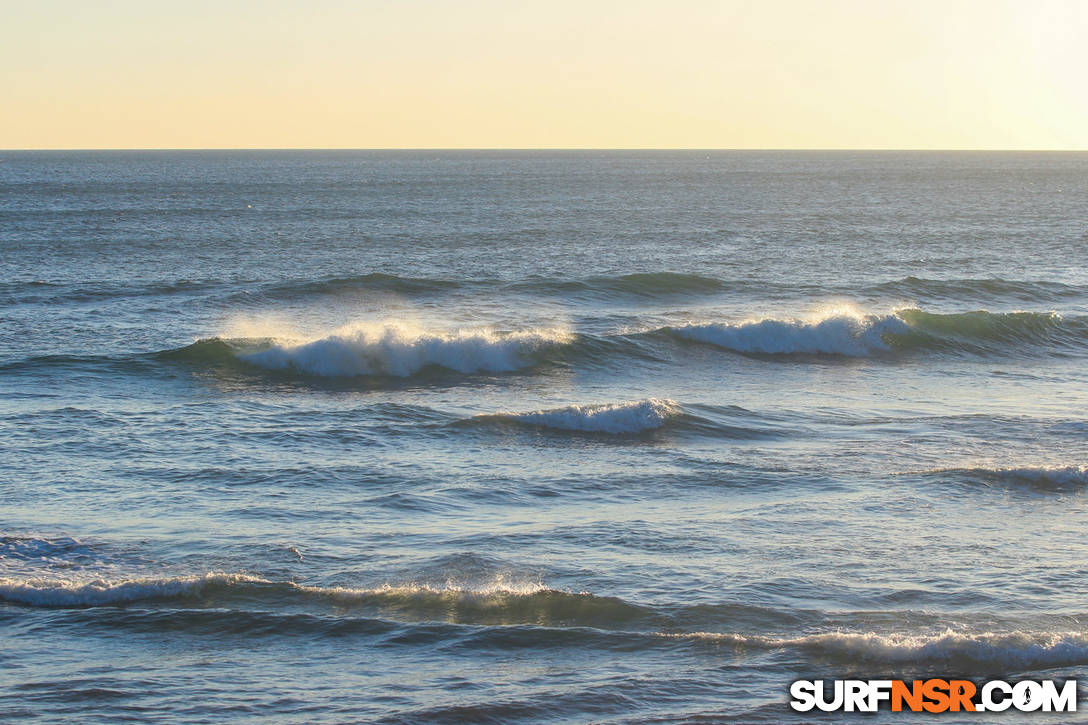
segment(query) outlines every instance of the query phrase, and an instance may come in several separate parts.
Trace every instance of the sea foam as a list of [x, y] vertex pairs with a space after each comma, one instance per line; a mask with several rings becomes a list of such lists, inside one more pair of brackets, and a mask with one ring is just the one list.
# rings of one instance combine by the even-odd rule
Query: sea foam
[[487, 328], [433, 331], [396, 323], [349, 325], [320, 338], [295, 342], [274, 341], [266, 350], [238, 354], [240, 359], [267, 369], [288, 370], [319, 376], [352, 376], [381, 375], [408, 377], [431, 365], [464, 373], [513, 371], [531, 366], [538, 361], [535, 356], [543, 350], [569, 343], [574, 338], [568, 331], [553, 328], [503, 332]]
[[528, 426], [549, 428], [559, 430], [613, 434], [629, 434], [658, 429], [683, 413], [681, 407], [672, 400], [652, 398], [646, 400], [617, 403], [569, 406], [523, 413], [511, 413], [507, 412], [478, 416], [477, 419], [512, 422]]
[[944, 469], [931, 472], [935, 475], [949, 474], [963, 476], [989, 483], [1016, 484], [1046, 488], [1067, 488], [1088, 486], [1088, 466], [1071, 465], [1047, 467], [966, 468]]
[[935, 665], [962, 669], [1019, 670], [1088, 664], [1088, 632], [1032, 632], [1020, 631], [969, 633], [951, 631], [926, 634], [896, 633], [826, 632], [792, 636], [707, 632], [667, 632], [626, 629], [660, 620], [661, 613], [614, 598], [552, 589], [537, 581], [509, 581], [499, 578], [470, 587], [451, 581], [443, 585], [409, 584], [364, 588], [307, 586], [288, 581], [272, 581], [244, 574], [215, 572], [199, 575], [158, 578], [79, 581], [0, 578], [0, 601], [39, 607], [102, 607], [144, 601], [179, 599], [235, 592], [250, 601], [266, 596], [268, 605], [324, 601], [336, 607], [373, 609], [396, 620], [501, 624], [528, 623], [550, 627], [590, 626], [612, 630], [624, 636], [702, 641], [755, 650], [795, 650], [817, 658], [898, 665]]
[[1026, 669], [1088, 664], [1088, 635], [1081, 632], [1053, 632], [1033, 633], [1018, 631], [998, 633], [991, 632], [968, 634], [948, 631], [943, 633], [927, 635], [832, 632], [796, 637], [773, 637], [754, 635], [700, 633], [692, 635], [664, 635], [714, 640], [731, 645], [767, 649], [794, 649], [829, 658], [893, 664], [937, 664], [963, 668]]
[[908, 324], [895, 314], [873, 315], [840, 308], [825, 316], [810, 320], [769, 318], [738, 323], [718, 323], [692, 324], [671, 328], [672, 333], [683, 338], [711, 344], [738, 352], [758, 354], [819, 354], [863, 357], [892, 350], [884, 338], [887, 333], [904, 333], [910, 330]]
[[711, 344], [742, 353], [775, 355], [786, 354], [810, 354], [867, 357], [882, 353], [921, 350], [989, 356], [1013, 353], [1038, 354], [1060, 348], [1081, 349], [1088, 340], [1088, 319], [1081, 317], [1064, 317], [1054, 312], [992, 312], [985, 310], [948, 314], [927, 312], [916, 308], [904, 308], [881, 314], [866, 314], [846, 304], [806, 318], [766, 318], [734, 323], [694, 323], [665, 329], [677, 337]]
[[147, 601], [241, 596], [249, 602], [261, 601], [274, 608], [291, 603], [298, 605], [320, 605], [380, 610], [385, 614], [413, 621], [443, 620], [525, 622], [590, 617], [598, 624], [606, 624], [614, 617], [621, 620], [642, 615], [642, 610], [618, 599], [556, 590], [534, 580], [517, 581], [501, 576], [470, 584], [451, 580], [443, 584], [423, 583], [387, 584], [373, 588], [304, 585], [289, 581], [274, 581], [240, 573], [209, 572], [201, 575], [104, 579], [60, 579], [0, 577], [0, 601], [42, 608], [76, 608], [105, 607]]
[[144, 600], [199, 595], [210, 588], [221, 588], [244, 584], [272, 584], [266, 580], [242, 574], [209, 573], [200, 575], [160, 578], [144, 578], [114, 581], [98, 579], [88, 581], [74, 580], [28, 580], [12, 578], [0, 578], [0, 600], [33, 606], [46, 607], [100, 606]]

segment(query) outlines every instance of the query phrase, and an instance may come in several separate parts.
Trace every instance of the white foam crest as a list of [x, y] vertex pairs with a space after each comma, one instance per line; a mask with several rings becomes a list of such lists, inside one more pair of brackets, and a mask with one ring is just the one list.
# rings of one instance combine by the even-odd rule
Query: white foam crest
[[349, 325], [320, 338], [306, 341], [279, 341], [269, 349], [241, 355], [243, 360], [269, 369], [290, 370], [324, 376], [386, 375], [407, 377], [426, 367], [434, 365], [464, 373], [513, 371], [532, 365], [532, 354], [542, 349], [571, 342], [573, 336], [565, 329], [551, 328], [506, 332], [486, 328], [460, 329], [452, 331], [430, 331], [406, 324], [392, 323]]
[[450, 580], [441, 585], [419, 583], [387, 584], [373, 588], [326, 587], [299, 584], [289, 581], [278, 582], [240, 573], [209, 572], [205, 574], [158, 578], [106, 579], [60, 579], [0, 577], [0, 601], [45, 607], [88, 606], [102, 606], [151, 599], [201, 595], [208, 587], [228, 587], [242, 585], [259, 585], [277, 587], [311, 596], [339, 599], [365, 599], [384, 596], [398, 597], [427, 596], [466, 598], [500, 596], [525, 596], [554, 591], [538, 581], [513, 581], [501, 576], [475, 585]]
[[985, 467], [965, 468], [951, 468], [928, 471], [926, 475], [941, 474], [949, 474], [966, 475], [974, 478], [1010, 484], [1024, 484], [1042, 487], [1075, 487], [1088, 486], [1088, 466], [1069, 465], [1065, 466], [1008, 467], [989, 468]]
[[1038, 467], [1004, 468], [994, 469], [993, 473], [1002, 478], [1042, 485], [1071, 486], [1083, 486], [1088, 485], [1088, 466], [1066, 466], [1064, 467]]
[[652, 398], [646, 400], [607, 404], [577, 405], [524, 413], [499, 413], [496, 417], [512, 419], [524, 424], [545, 427], [562, 430], [616, 434], [625, 434], [657, 429], [665, 425], [668, 420], [682, 414], [682, 408], [672, 400]]
[[126, 562], [115, 554], [101, 548], [68, 536], [0, 535], [0, 579], [29, 580], [53, 573], [58, 578], [70, 580], [92, 571], [94, 578], [108, 578], [112, 573], [120, 571], [126, 566]]
[[504, 596], [526, 596], [555, 591], [540, 582], [510, 582], [501, 577], [489, 582], [472, 585], [463, 584], [451, 580], [440, 586], [420, 583], [386, 584], [373, 588], [325, 587], [294, 585], [295, 589], [312, 595], [329, 596], [340, 599], [367, 599], [377, 596], [404, 597], [421, 596], [452, 597], [458, 598]]
[[946, 662], [968, 664], [985, 664], [1008, 668], [1049, 667], [1074, 664], [1088, 664], [1088, 634], [1081, 632], [1032, 633], [1019, 631], [996, 633], [963, 634], [950, 631], [931, 635], [856, 633], [823, 633], [793, 638], [706, 633], [686, 635], [671, 634], [665, 636], [710, 639], [738, 646], [757, 647], [763, 649], [799, 649], [823, 655], [896, 664], [930, 662]]
[[896, 334], [910, 331], [910, 326], [895, 314], [864, 314], [849, 306], [839, 306], [824, 311], [808, 319], [789, 319], [767, 318], [736, 323], [697, 323], [671, 328], [674, 333], [685, 338], [714, 345], [739, 352], [763, 354], [823, 354], [862, 357], [891, 350], [883, 335], [890, 333]]
[[208, 573], [201, 575], [161, 578], [144, 578], [113, 581], [102, 579], [88, 580], [56, 580], [0, 578], [0, 600], [34, 606], [100, 606], [149, 599], [198, 594], [209, 586], [226, 586], [249, 583], [268, 584], [273, 582], [242, 574]]
[[89, 549], [72, 537], [42, 538], [11, 536], [0, 536], [0, 560], [8, 559], [48, 563], [59, 560], [73, 552], [80, 553], [85, 553]]

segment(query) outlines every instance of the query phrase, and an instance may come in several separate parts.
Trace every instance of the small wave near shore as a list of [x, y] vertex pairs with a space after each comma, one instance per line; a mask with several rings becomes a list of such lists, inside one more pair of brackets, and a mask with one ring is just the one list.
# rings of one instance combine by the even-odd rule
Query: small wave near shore
[[469, 421], [505, 423], [564, 431], [611, 434], [631, 434], [661, 429], [670, 422], [684, 415], [683, 409], [674, 400], [650, 398], [645, 400], [625, 402], [567, 406], [523, 413], [503, 412], [476, 416]]
[[[910, 632], [820, 631], [803, 634], [765, 634], [723, 631], [677, 631], [677, 625], [692, 617], [722, 617], [722, 621], [772, 618], [785, 625], [783, 614], [734, 604], [715, 607], [650, 607], [610, 597], [552, 589], [539, 582], [508, 582], [501, 580], [473, 587], [408, 584], [364, 589], [310, 586], [235, 573], [209, 573], [200, 575], [108, 581], [85, 581], [0, 579], [0, 601], [37, 608], [62, 609], [113, 608], [142, 604], [141, 612], [156, 601], [168, 606], [217, 606], [234, 599], [259, 604], [269, 617], [277, 613], [287, 627], [300, 606], [322, 604], [333, 607], [338, 621], [354, 621], [350, 611], [385, 621], [425, 624], [438, 622], [475, 627], [475, 638], [502, 637], [508, 625], [519, 625], [522, 638], [555, 639], [562, 630], [577, 630], [592, 638], [621, 638], [633, 645], [653, 647], [655, 643], [682, 642], [729, 647], [752, 652], [795, 651], [811, 659], [902, 666], [921, 665], [997, 671], [1013, 671], [1088, 664], [1088, 633], [1041, 630]], [[248, 617], [250, 610], [214, 610], [220, 618]], [[194, 614], [198, 609], [169, 610]]]
[[942, 479], [951, 478], [989, 486], [1020, 486], [1044, 490], [1049, 489], [1058, 490], [1088, 488], [1088, 466], [1078, 465], [1067, 466], [1033, 466], [988, 468], [984, 467], [952, 468], [929, 471], [919, 474], [929, 478]]

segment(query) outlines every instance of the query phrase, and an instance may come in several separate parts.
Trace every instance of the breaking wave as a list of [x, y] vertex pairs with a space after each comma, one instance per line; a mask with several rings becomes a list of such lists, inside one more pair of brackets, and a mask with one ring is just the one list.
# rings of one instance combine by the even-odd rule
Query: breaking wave
[[884, 337], [888, 333], [909, 331], [909, 327], [906, 322], [894, 315], [868, 315], [834, 314], [817, 321], [767, 319], [736, 324], [723, 323], [695, 324], [672, 328], [672, 332], [682, 338], [711, 344], [739, 352], [761, 354], [825, 354], [862, 357], [892, 350]]
[[926, 475], [941, 477], [950, 475], [989, 485], [1019, 485], [1045, 489], [1079, 488], [1088, 486], [1088, 466], [1079, 466], [1074, 465], [1061, 467], [1020, 467], [998, 468], [961, 468], [943, 469], [930, 472]]
[[117, 581], [98, 579], [87, 581], [52, 580], [48, 581], [0, 578], [0, 600], [33, 606], [45, 607], [102, 606], [145, 600], [197, 596], [211, 589], [220, 589], [242, 584], [272, 584], [266, 580], [241, 574], [208, 573], [204, 575], [162, 578], [146, 578]]
[[670, 635], [678, 637], [696, 637], [735, 646], [765, 649], [796, 649], [815, 656], [839, 660], [894, 664], [937, 664], [965, 669], [1000, 670], [1017, 670], [1088, 664], [1088, 635], [1080, 632], [1044, 633], [1015, 632], [967, 634], [948, 631], [942, 634], [926, 635], [829, 632], [791, 638], [726, 634], [702, 633], [692, 635]]
[[838, 309], [824, 316], [809, 320], [772, 318], [736, 323], [695, 323], [667, 329], [670, 333], [683, 339], [706, 343], [741, 353], [772, 355], [804, 354], [867, 357], [895, 352], [936, 351], [982, 355], [998, 355], [1012, 352], [1045, 353], [1085, 346], [1088, 342], [1088, 319], [1080, 317], [1065, 318], [1054, 312], [1023, 312], [995, 313], [984, 310], [951, 314], [930, 313], [919, 309], [901, 309], [888, 314], [863, 314], [851, 309]]
[[[662, 640], [710, 643], [748, 650], [794, 650], [816, 659], [896, 665], [937, 665], [968, 670], [1022, 670], [1088, 664], [1088, 634], [1081, 632], [1035, 632], [1021, 631], [968, 633], [949, 630], [935, 634], [826, 632], [789, 636], [700, 631], [674, 631], [684, 621], [710, 618], [718, 620], [774, 619], [785, 625], [782, 614], [739, 605], [701, 606], [659, 609], [629, 603], [621, 599], [551, 589], [537, 582], [517, 583], [500, 580], [471, 588], [412, 584], [364, 589], [311, 586], [273, 581], [243, 574], [210, 573], [196, 576], [82, 582], [0, 579], [0, 601], [36, 607], [57, 608], [113, 607], [162, 600], [216, 607], [217, 618], [251, 616], [249, 610], [221, 609], [232, 595], [247, 603], [261, 602], [260, 611], [273, 604], [284, 619], [301, 613], [294, 605], [327, 605], [326, 614], [342, 618], [352, 611], [384, 621], [429, 622], [482, 625], [529, 625], [533, 630], [518, 630], [519, 636], [552, 640], [571, 627], [580, 628], [577, 642], [593, 636], [616, 636], [647, 646]], [[478, 636], [503, 635], [506, 626], [481, 631]]]
[[201, 575], [120, 580], [97, 579], [89, 581], [0, 578], [0, 600], [34, 607], [61, 608], [80, 608], [122, 605], [140, 601], [173, 600], [197, 600], [218, 605], [235, 598], [285, 606], [319, 606], [323, 604], [338, 611], [354, 609], [397, 621], [439, 621], [487, 624], [532, 623], [571, 626], [612, 626], [651, 616], [653, 611], [616, 598], [554, 590], [540, 583], [508, 581], [501, 577], [469, 587], [452, 582], [438, 586], [422, 584], [386, 585], [375, 588], [319, 587], [266, 579], [239, 573], [209, 573]]
[[739, 322], [704, 322], [603, 333], [575, 332], [557, 326], [504, 331], [490, 328], [425, 329], [395, 320], [372, 323], [353, 323], [327, 333], [310, 336], [238, 337], [209, 337], [183, 347], [149, 354], [44, 356], [0, 363], [0, 371], [55, 366], [107, 365], [143, 373], [156, 361], [176, 361], [200, 366], [281, 372], [318, 377], [388, 376], [404, 378], [435, 369], [470, 374], [526, 370], [545, 364], [586, 364], [612, 368], [626, 360], [665, 363], [678, 359], [674, 346], [677, 341], [707, 344], [743, 354], [773, 356], [805, 355], [887, 359], [905, 355], [936, 354], [990, 358], [1073, 355], [1088, 353], [1088, 316], [1062, 316], [1053, 312], [973, 312], [942, 314], [907, 308], [884, 314], [866, 314], [849, 307], [839, 307], [824, 315], [810, 318], [769, 318]]
[[576, 405], [524, 413], [514, 413], [506, 412], [476, 416], [475, 420], [480, 421], [506, 422], [528, 426], [570, 431], [615, 434], [630, 434], [659, 429], [684, 414], [682, 408], [672, 400], [651, 398], [645, 400], [610, 404]]
[[79, 541], [71, 537], [62, 537], [50, 539], [14, 536], [0, 536], [0, 560], [31, 561], [48, 563], [57, 560], [63, 561], [68, 557], [89, 553], [89, 549]]
[[485, 328], [444, 331], [429, 331], [404, 324], [352, 324], [320, 338], [302, 341], [225, 339], [217, 338], [202, 340], [184, 348], [166, 353], [169, 358], [198, 362], [230, 363], [238, 360], [264, 369], [327, 377], [379, 376], [407, 377], [429, 368], [439, 368], [465, 373], [506, 372], [527, 368], [541, 362], [541, 353], [570, 344], [575, 336], [561, 329], [542, 329], [504, 332]]
[[292, 371], [323, 376], [385, 375], [407, 377], [427, 367], [435, 366], [464, 373], [512, 371], [534, 365], [533, 354], [544, 348], [570, 343], [572, 336], [563, 330], [542, 330], [499, 332], [485, 329], [432, 332], [396, 325], [356, 325], [342, 330], [320, 339], [295, 345], [274, 344], [266, 350], [242, 355], [243, 360], [268, 369]]

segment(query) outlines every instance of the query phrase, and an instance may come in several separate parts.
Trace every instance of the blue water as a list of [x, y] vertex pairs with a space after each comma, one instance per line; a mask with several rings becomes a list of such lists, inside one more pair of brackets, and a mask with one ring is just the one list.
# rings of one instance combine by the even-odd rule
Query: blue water
[[684, 152], [0, 152], [0, 720], [16, 722], [447, 722], [648, 723], [812, 720], [788, 710], [788, 683], [797, 678], [865, 676], [1088, 677], [1088, 418], [1088, 153]]

